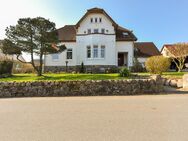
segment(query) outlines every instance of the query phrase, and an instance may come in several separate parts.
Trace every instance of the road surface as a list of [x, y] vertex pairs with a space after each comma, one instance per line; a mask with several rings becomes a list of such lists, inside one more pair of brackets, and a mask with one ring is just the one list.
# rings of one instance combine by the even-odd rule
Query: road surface
[[3, 141], [188, 141], [188, 95], [158, 95], [156, 96], [126, 96], [96, 97], [70, 97], [48, 98], [22, 98], [0, 99], [0, 140]]

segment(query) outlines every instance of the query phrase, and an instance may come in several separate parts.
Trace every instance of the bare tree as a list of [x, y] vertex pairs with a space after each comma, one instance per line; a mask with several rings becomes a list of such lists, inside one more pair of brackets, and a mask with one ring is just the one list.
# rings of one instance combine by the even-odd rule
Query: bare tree
[[180, 43], [173, 45], [173, 47], [171, 47], [169, 51], [170, 51], [170, 56], [178, 69], [178, 72], [181, 72], [185, 64], [185, 61], [188, 55], [188, 43]]

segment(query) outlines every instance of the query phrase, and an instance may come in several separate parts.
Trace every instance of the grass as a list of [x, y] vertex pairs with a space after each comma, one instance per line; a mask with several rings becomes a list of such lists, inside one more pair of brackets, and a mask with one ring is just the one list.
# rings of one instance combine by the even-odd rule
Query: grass
[[[113, 80], [128, 79], [135, 78], [133, 77], [128, 77], [130, 78], [124, 77], [126, 78], [120, 77], [119, 78], [119, 74], [115, 73], [117, 74], [69, 74], [63, 73], [61, 74], [44, 74], [43, 76], [39, 77], [38, 77], [34, 74], [14, 74], [13, 76], [6, 78], [0, 78], [0, 81], [6, 82], [17, 81], [15, 82], [30, 81], [61, 81], [78, 80]], [[175, 72], [166, 72], [161, 76], [168, 78], [182, 78], [182, 76], [188, 72], [179, 72], [181, 73]], [[138, 76], [143, 77], [147, 77], [151, 74], [147, 73], [136, 73]]]
[[48, 80], [53, 81], [60, 81], [77, 80], [110, 80], [108, 79], [112, 80], [123, 79], [128, 79], [126, 78], [119, 77], [119, 74], [44, 74], [43, 76], [39, 77], [38, 77], [34, 74], [14, 74], [13, 76], [6, 78], [1, 78], [0, 81], [15, 81], [19, 82], [26, 81], [50, 81]]
[[[162, 75], [162, 77], [174, 79], [178, 79], [182, 78], [184, 74], [188, 74], [188, 72], [164, 72]], [[138, 73], [138, 75], [143, 76], [148, 76], [151, 74], [147, 73]]]

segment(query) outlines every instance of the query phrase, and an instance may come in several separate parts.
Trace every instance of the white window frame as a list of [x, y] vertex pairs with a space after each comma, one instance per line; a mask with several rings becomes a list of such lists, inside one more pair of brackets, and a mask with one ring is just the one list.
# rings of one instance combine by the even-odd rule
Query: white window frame
[[98, 23], [98, 18], [95, 18], [95, 23]]
[[99, 29], [94, 29], [94, 31], [93, 29], [94, 33], [97, 33], [95, 34], [99, 33]]
[[93, 48], [93, 58], [98, 58], [98, 45], [94, 45]]
[[103, 60], [105, 57], [105, 52], [106, 48], [105, 45], [101, 45], [101, 49], [100, 56]]
[[101, 30], [102, 35], [103, 34], [105, 34], [105, 29], [103, 27]]
[[[92, 53], [91, 50], [91, 46], [89, 44], [86, 48], [86, 53], [87, 57], [86, 55], [87, 59], [91, 59], [92, 55], [91, 57]], [[88, 51], [90, 51], [90, 57], [88, 57]], [[89, 48], [90, 48], [90, 49], [89, 50]]]
[[102, 18], [99, 18], [99, 22], [102, 23]]
[[90, 22], [93, 23], [93, 18], [92, 19], [91, 17]]
[[88, 29], [87, 32], [89, 34], [91, 34], [91, 29]]
[[[52, 54], [51, 56], [53, 61], [59, 61], [59, 54]], [[55, 56], [56, 56], [56, 57], [55, 58]]]
[[[72, 60], [73, 58], [73, 49], [72, 48], [68, 48], [66, 54], [66, 59], [68, 60]], [[71, 58], [69, 58], [68, 53], [71, 53]]]

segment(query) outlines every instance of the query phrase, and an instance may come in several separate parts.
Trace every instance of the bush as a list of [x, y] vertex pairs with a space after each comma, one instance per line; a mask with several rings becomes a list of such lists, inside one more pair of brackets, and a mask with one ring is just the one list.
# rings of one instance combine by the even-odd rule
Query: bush
[[80, 69], [80, 73], [85, 73], [85, 69], [84, 64], [82, 61]]
[[119, 72], [119, 68], [115, 67], [112, 67], [105, 69], [105, 73], [108, 73], [106, 74], [111, 73], [118, 73]]
[[146, 62], [146, 70], [151, 73], [154, 74], [161, 74], [169, 69], [170, 65], [170, 61], [169, 59], [162, 56], [155, 56], [148, 58]]
[[13, 62], [9, 60], [3, 60], [5, 61], [0, 61], [0, 76], [6, 76], [4, 75], [8, 76], [6, 75], [10, 76], [12, 74]]
[[119, 73], [120, 77], [126, 77], [130, 76], [130, 71], [126, 68], [122, 68]]
[[139, 59], [135, 58], [133, 64], [133, 66], [131, 68], [131, 72], [144, 72], [145, 70], [145, 69], [142, 65], [138, 60]]
[[27, 64], [16, 61], [14, 61], [13, 69], [13, 73], [35, 73], [35, 71], [31, 64], [28, 64], [27, 62]]

